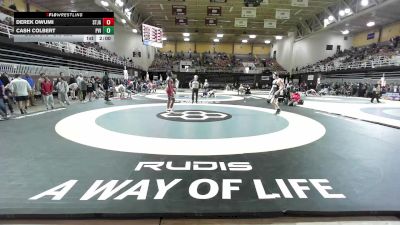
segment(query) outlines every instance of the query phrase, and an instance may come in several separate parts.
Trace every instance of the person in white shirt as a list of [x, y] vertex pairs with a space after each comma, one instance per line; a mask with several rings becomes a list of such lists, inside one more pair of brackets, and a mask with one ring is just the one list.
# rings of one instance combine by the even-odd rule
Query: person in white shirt
[[69, 86], [64, 77], [61, 77], [59, 82], [57, 83], [56, 88], [58, 92], [58, 96], [60, 104], [63, 108], [65, 106], [64, 103], [67, 103], [65, 104], [70, 105], [69, 99], [68, 96]]
[[83, 99], [83, 95], [81, 87], [81, 83], [83, 80], [83, 79], [82, 75], [78, 75], [78, 77], [76, 79], [78, 87], [78, 97], [81, 102]]
[[205, 81], [203, 85], [203, 87], [205, 90], [205, 92], [208, 92], [209, 84], [207, 79], [205, 79]]
[[28, 97], [30, 90], [31, 92], [31, 87], [29, 83], [25, 80], [20, 77], [20, 75], [16, 75], [14, 80], [11, 81], [10, 85], [10, 89], [15, 97], [16, 101], [18, 102], [18, 106], [22, 115], [27, 113], [27, 109]]
[[194, 103], [194, 99], [197, 104], [198, 102], [198, 93], [200, 84], [198, 80], [198, 76], [196, 75], [195, 75], [193, 80], [190, 85], [192, 90], [192, 104]]

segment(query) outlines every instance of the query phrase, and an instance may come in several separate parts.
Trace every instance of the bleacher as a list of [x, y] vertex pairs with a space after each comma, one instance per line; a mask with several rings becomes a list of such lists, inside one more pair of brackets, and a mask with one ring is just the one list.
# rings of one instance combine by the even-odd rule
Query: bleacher
[[357, 48], [353, 48], [336, 53], [335, 55], [322, 60], [316, 63], [303, 67], [299, 68], [295, 68], [293, 71], [294, 74], [299, 74], [319, 72], [327, 72], [344, 71], [348, 70], [352, 71], [369, 69], [368, 70], [381, 68], [400, 67], [400, 48], [399, 41], [400, 37], [395, 37], [389, 42], [384, 42], [376, 44], [372, 44], [364, 47]]
[[248, 54], [241, 54], [229, 55], [225, 53], [217, 52], [212, 53], [210, 52], [205, 52], [201, 54], [188, 52], [186, 53], [180, 52], [176, 53], [168, 52], [157, 53], [152, 64], [148, 70], [152, 72], [165, 72], [172, 69], [175, 72], [183, 72], [179, 66], [180, 62], [190, 60], [192, 65], [187, 72], [212, 73], [210, 72], [219, 73], [236, 73], [257, 74], [261, 74], [265, 71], [270, 71], [277, 72], [281, 74], [287, 74], [287, 71], [281, 67], [275, 59], [271, 59], [267, 56], [259, 56]]

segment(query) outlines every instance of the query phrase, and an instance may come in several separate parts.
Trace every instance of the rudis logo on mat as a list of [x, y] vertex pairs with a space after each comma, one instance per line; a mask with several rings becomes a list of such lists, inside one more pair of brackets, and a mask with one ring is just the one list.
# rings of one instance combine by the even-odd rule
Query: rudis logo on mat
[[[122, 200], [126, 199], [147, 200], [160, 200], [186, 192], [193, 199], [231, 199], [240, 198], [240, 193], [243, 189], [246, 193], [250, 190], [254, 191], [258, 200], [285, 199], [307, 199], [310, 195], [314, 198], [318, 195], [326, 199], [346, 199], [345, 194], [336, 194], [328, 179], [306, 179], [302, 178], [290, 179], [281, 179], [277, 178], [265, 180], [260, 179], [258, 174], [253, 178], [251, 177], [253, 168], [249, 162], [219, 162], [187, 161], [183, 166], [182, 163], [167, 161], [169, 162], [139, 162], [135, 169], [138, 174], [142, 171], [160, 173], [160, 171], [174, 172], [179, 169], [180, 177], [183, 170], [190, 170], [192, 174], [201, 173], [200, 179], [185, 180], [178, 178], [160, 179], [116, 180], [95, 180], [91, 186], [87, 186], [87, 191], [78, 195], [67, 195], [79, 181], [77, 180], [69, 180], [57, 186], [47, 190], [28, 199], [31, 200], [62, 200], [65, 196], [70, 199], [75, 197], [78, 200], [84, 201], [89, 200]], [[223, 179], [215, 179], [218, 170], [222, 173], [229, 171], [237, 173], [234, 179], [229, 179], [228, 174], [225, 174]], [[244, 179], [238, 179], [238, 174], [243, 175]], [[203, 172], [204, 170], [215, 171], [212, 173]], [[152, 191], [149, 195], [149, 190], [157, 190], [156, 194]]]

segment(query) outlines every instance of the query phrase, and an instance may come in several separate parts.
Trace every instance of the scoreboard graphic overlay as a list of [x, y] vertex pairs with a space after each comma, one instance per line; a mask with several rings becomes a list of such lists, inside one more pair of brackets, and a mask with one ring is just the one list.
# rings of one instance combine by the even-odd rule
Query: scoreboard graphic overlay
[[114, 12], [15, 12], [14, 15], [15, 22], [14, 31], [14, 42], [49, 42], [53, 41], [60, 42], [64, 41], [69, 42], [106, 42], [114, 40]]

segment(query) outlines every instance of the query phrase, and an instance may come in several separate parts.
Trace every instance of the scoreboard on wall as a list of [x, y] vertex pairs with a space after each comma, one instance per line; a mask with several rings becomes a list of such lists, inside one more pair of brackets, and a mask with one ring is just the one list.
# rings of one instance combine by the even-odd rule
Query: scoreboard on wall
[[147, 45], [152, 46], [158, 48], [162, 48], [163, 46], [163, 39], [162, 41], [163, 36], [163, 32], [162, 28], [160, 28], [145, 24], [142, 24], [142, 36], [144, 45]]
[[108, 42], [114, 40], [114, 12], [14, 12], [14, 42], [86, 42]]

